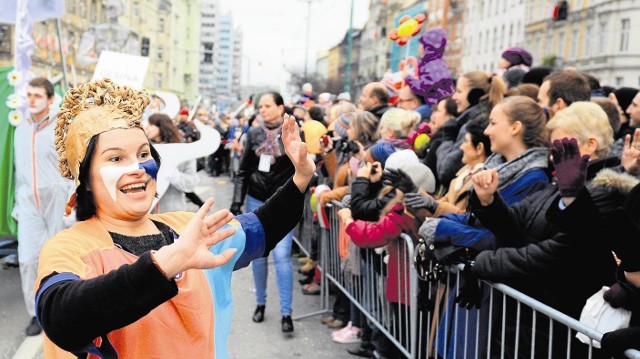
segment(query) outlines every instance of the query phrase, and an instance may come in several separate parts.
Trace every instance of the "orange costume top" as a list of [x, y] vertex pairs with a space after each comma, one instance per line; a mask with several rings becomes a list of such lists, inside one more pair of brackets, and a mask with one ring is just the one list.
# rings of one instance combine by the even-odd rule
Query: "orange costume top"
[[[107, 337], [121, 358], [176, 358], [180, 356], [187, 358], [215, 358], [213, 341], [214, 327], [213, 299], [210, 291], [197, 289], [209, 287], [203, 271], [199, 270], [188, 270], [175, 279], [179, 294], [158, 306], [146, 315], [133, 323], [109, 333]], [[46, 243], [42, 250], [36, 283], [40, 284], [43, 278], [54, 273], [73, 273], [81, 279], [89, 279], [105, 274], [122, 266], [136, 262], [140, 258], [115, 246], [109, 234], [100, 222], [94, 217], [61, 232]], [[182, 231], [193, 214], [184, 212], [161, 215], [151, 215], [152, 219], [166, 224], [178, 233]], [[44, 346], [45, 358], [75, 358], [76, 356], [59, 348], [46, 337]], [[99, 338], [94, 341], [94, 345], [100, 349], [103, 340]], [[89, 358], [98, 357], [90, 353]]]

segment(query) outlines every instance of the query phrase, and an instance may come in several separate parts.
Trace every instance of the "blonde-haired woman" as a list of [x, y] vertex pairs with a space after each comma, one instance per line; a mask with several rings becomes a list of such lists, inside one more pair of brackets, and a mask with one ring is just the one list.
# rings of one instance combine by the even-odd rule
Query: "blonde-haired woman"
[[378, 128], [378, 133], [381, 141], [382, 140], [390, 142], [397, 148], [402, 149], [410, 148], [406, 140], [410, 132], [415, 129], [416, 125], [420, 122], [421, 118], [420, 114], [414, 111], [410, 111], [398, 108], [391, 108], [382, 115]]
[[466, 131], [465, 126], [468, 121], [483, 113], [488, 115], [496, 104], [504, 98], [507, 89], [506, 85], [500, 76], [494, 76], [482, 71], [471, 71], [462, 75], [456, 83], [456, 90], [452, 97], [456, 103], [459, 115], [455, 121], [448, 121], [442, 128], [444, 135], [444, 139], [437, 150], [437, 172], [441, 184], [447, 187], [457, 172], [463, 165], [461, 161], [462, 153], [459, 148], [463, 141]]

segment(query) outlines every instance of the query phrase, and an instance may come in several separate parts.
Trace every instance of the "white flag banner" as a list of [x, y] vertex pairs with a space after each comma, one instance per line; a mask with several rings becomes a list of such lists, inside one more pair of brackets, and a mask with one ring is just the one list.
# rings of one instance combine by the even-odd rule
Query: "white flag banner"
[[114, 83], [130, 87], [138, 90], [142, 89], [149, 61], [148, 57], [138, 56], [103, 50], [100, 54], [92, 80], [99, 80], [103, 78], [110, 78]]

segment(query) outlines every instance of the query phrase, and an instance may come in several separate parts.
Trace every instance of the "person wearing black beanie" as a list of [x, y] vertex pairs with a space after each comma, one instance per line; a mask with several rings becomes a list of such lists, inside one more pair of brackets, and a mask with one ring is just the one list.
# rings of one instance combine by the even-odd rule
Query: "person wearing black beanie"
[[553, 72], [553, 68], [543, 66], [534, 67], [530, 68], [528, 72], [524, 74], [522, 78], [521, 83], [528, 83], [535, 84], [541, 86], [544, 80], [544, 78]]
[[636, 95], [638, 94], [639, 90], [634, 88], [628, 87], [620, 87], [611, 93], [609, 97], [614, 103], [618, 105], [621, 113], [620, 122], [621, 120], [621, 126], [617, 133], [614, 136], [616, 139], [623, 138], [628, 134], [633, 134], [634, 130], [630, 125], [629, 116], [626, 111], [629, 107], [633, 100]]

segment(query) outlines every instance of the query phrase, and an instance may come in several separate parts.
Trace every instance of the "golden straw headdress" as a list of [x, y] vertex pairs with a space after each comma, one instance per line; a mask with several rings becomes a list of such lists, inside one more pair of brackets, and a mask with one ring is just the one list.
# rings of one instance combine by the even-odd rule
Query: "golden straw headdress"
[[75, 181], [76, 187], [80, 184], [78, 179], [80, 166], [84, 159], [89, 141], [93, 136], [113, 129], [141, 127], [142, 114], [149, 103], [149, 96], [143, 91], [138, 91], [128, 87], [115, 84], [109, 78], [86, 83], [73, 88], [66, 93], [61, 108], [58, 113], [55, 130], [55, 143], [59, 158], [59, 165], [61, 173], [64, 177]]

